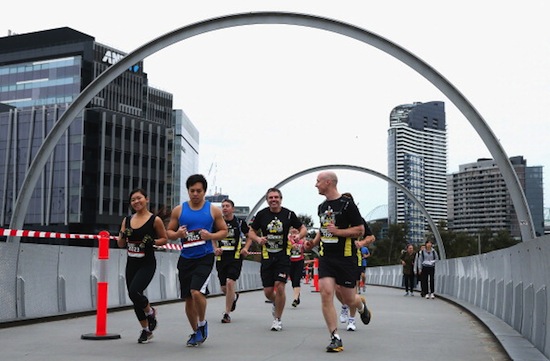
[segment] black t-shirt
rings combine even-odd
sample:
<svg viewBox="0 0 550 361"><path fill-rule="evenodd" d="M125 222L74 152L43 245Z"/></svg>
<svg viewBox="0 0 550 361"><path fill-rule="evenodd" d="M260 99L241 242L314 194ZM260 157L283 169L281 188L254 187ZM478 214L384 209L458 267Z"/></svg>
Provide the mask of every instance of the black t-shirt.
<svg viewBox="0 0 550 361"><path fill-rule="evenodd" d="M354 248L352 238L348 238L335 236L328 232L327 228L328 224L333 223L338 229L345 229L363 224L363 220L357 207L353 201L346 197L341 197L335 200L326 200L318 206L318 213L320 220L321 244L320 255L324 257L349 257L356 256L356 251Z"/></svg>
<svg viewBox="0 0 550 361"><path fill-rule="evenodd" d="M237 217L233 217L233 220L225 220L226 224L228 228L228 234L223 240L219 241L219 245L223 252L222 256L218 257L219 260L240 259L241 241L241 234L247 235L249 231L249 227L244 221Z"/></svg>
<svg viewBox="0 0 550 361"><path fill-rule="evenodd" d="M371 230L368 224L364 218L362 218L362 220L365 230L362 236L357 239L362 241L365 237L373 235ZM362 255L361 248L357 249L355 245L355 242L352 241L352 252L356 252L358 259L358 264L361 268L363 259Z"/></svg>
<svg viewBox="0 0 550 361"><path fill-rule="evenodd" d="M302 228L302 223L293 211L282 207L280 212L276 213L271 212L269 208L264 208L257 213L250 227L256 231L260 230L262 235L267 238L266 244L262 246L262 259L269 259L270 255L279 253L283 250L286 255L290 255L290 249L291 247L288 241L288 234L291 226L297 229Z"/></svg>

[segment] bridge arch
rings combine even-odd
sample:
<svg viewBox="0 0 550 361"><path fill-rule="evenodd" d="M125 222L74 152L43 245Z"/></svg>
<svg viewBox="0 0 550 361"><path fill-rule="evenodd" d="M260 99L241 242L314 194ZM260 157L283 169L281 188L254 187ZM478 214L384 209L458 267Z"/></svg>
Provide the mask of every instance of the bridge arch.
<svg viewBox="0 0 550 361"><path fill-rule="evenodd" d="M29 203L40 174L53 150L66 129L97 93L132 65L171 45L195 36L212 31L239 26L263 24L279 24L303 26L337 33L357 40L372 46L392 56L407 65L425 78L441 91L459 110L468 120L484 142L499 167L511 196L520 226L522 241L532 240L535 236L534 226L525 196L518 178L505 151L483 118L468 100L446 79L429 65L402 47L376 34L350 24L327 18L312 15L287 12L250 12L213 18L182 27L159 37L147 43L130 53L108 69L90 83L73 102L59 119L45 139L32 162L24 179L15 202L9 228L16 229L22 228ZM18 237L9 237L8 242L18 242Z"/></svg>
<svg viewBox="0 0 550 361"><path fill-rule="evenodd" d="M422 203L418 200L410 190L396 181L378 172L368 168L357 166L342 164L333 164L331 165L326 165L318 166L303 170L288 177L275 185L276 188L279 188L298 178L311 173L331 169L343 169L357 171L369 174L381 179L389 183L403 191L419 208L426 218L431 229L435 237L441 259L446 259L446 255L443 242L437 227L433 220ZM264 194L252 209L246 220L248 222L257 211L265 200L265 196Z"/></svg>

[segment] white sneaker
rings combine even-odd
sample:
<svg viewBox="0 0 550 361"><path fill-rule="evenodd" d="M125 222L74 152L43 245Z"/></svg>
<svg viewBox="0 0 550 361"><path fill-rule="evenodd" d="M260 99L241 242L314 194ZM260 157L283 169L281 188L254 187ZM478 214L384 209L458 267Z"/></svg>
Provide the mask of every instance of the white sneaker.
<svg viewBox="0 0 550 361"><path fill-rule="evenodd" d="M435 297L435 296L432 292L430 295L431 300L432 299L436 298Z"/></svg>
<svg viewBox="0 0 550 361"><path fill-rule="evenodd" d="M279 319L274 319L271 327L271 331L278 331L282 330L282 321L278 320Z"/></svg>
<svg viewBox="0 0 550 361"><path fill-rule="evenodd" d="M425 298L428 299L430 298L430 295L428 294L426 294Z"/></svg>
<svg viewBox="0 0 550 361"><path fill-rule="evenodd" d="M349 314L349 309L346 305L346 307L342 306L341 308L341 312L339 318L341 323L345 323L348 322Z"/></svg>
<svg viewBox="0 0 550 361"><path fill-rule="evenodd" d="M354 331L356 330L355 319L352 318L348 318L347 331Z"/></svg>

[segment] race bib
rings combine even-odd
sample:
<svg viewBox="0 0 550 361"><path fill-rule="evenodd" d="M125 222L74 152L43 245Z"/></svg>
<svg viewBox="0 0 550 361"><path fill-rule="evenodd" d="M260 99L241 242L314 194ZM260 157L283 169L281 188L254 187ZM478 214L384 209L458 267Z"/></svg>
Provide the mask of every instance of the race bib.
<svg viewBox="0 0 550 361"><path fill-rule="evenodd" d="M330 243L335 244L333 243L338 243L338 237L335 236L327 230L328 229L323 227L320 229L321 235L321 241L328 244Z"/></svg>
<svg viewBox="0 0 550 361"><path fill-rule="evenodd" d="M207 242L206 241L201 239L200 234L200 229L198 230L189 230L188 233L187 238L183 240L182 248L188 248L203 245Z"/></svg>
<svg viewBox="0 0 550 361"><path fill-rule="evenodd" d="M137 241L139 242L128 242L127 251L129 257L138 258L143 258L145 255L144 249L140 247L141 242Z"/></svg>

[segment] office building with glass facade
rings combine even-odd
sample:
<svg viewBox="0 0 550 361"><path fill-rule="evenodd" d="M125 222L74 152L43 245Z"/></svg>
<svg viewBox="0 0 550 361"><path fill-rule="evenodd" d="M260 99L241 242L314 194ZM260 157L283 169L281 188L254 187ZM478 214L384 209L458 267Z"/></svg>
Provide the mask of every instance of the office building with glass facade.
<svg viewBox="0 0 550 361"><path fill-rule="evenodd" d="M432 218L436 222L447 219L447 186L446 182L447 160L447 144L446 123L444 103L439 101L433 101L425 103L416 102L395 107L390 114L390 127L388 131L388 176L404 186L422 203ZM390 184L388 190L388 224L394 224L401 223L405 224L407 232L407 242L415 244L424 244L427 221L418 208L403 192Z"/></svg>
<svg viewBox="0 0 550 361"><path fill-rule="evenodd" d="M97 94L70 126L58 143L35 188L25 218L25 229L73 233L95 234L104 229L117 234L122 218L129 213L128 195L132 188L142 188L148 193L151 211L171 207L173 169L168 131L173 131L172 94L149 86L143 63L139 62L127 70ZM122 51L95 42L93 37L70 28L59 28L49 30L0 38L0 125L3 130L0 135L0 224L5 227L9 224L15 200L28 168L39 148L57 120L85 87L110 66L126 55Z"/></svg>
<svg viewBox="0 0 550 361"><path fill-rule="evenodd" d="M178 109L173 111L174 126L169 131L169 141L174 144L169 147L172 151L170 154L172 158L170 163L174 165L174 169L169 173L173 175L172 183L172 191L170 197L167 201L167 204L172 203L174 206L190 199L186 187L186 181L189 176L198 173L199 136L199 132L183 111Z"/></svg>

